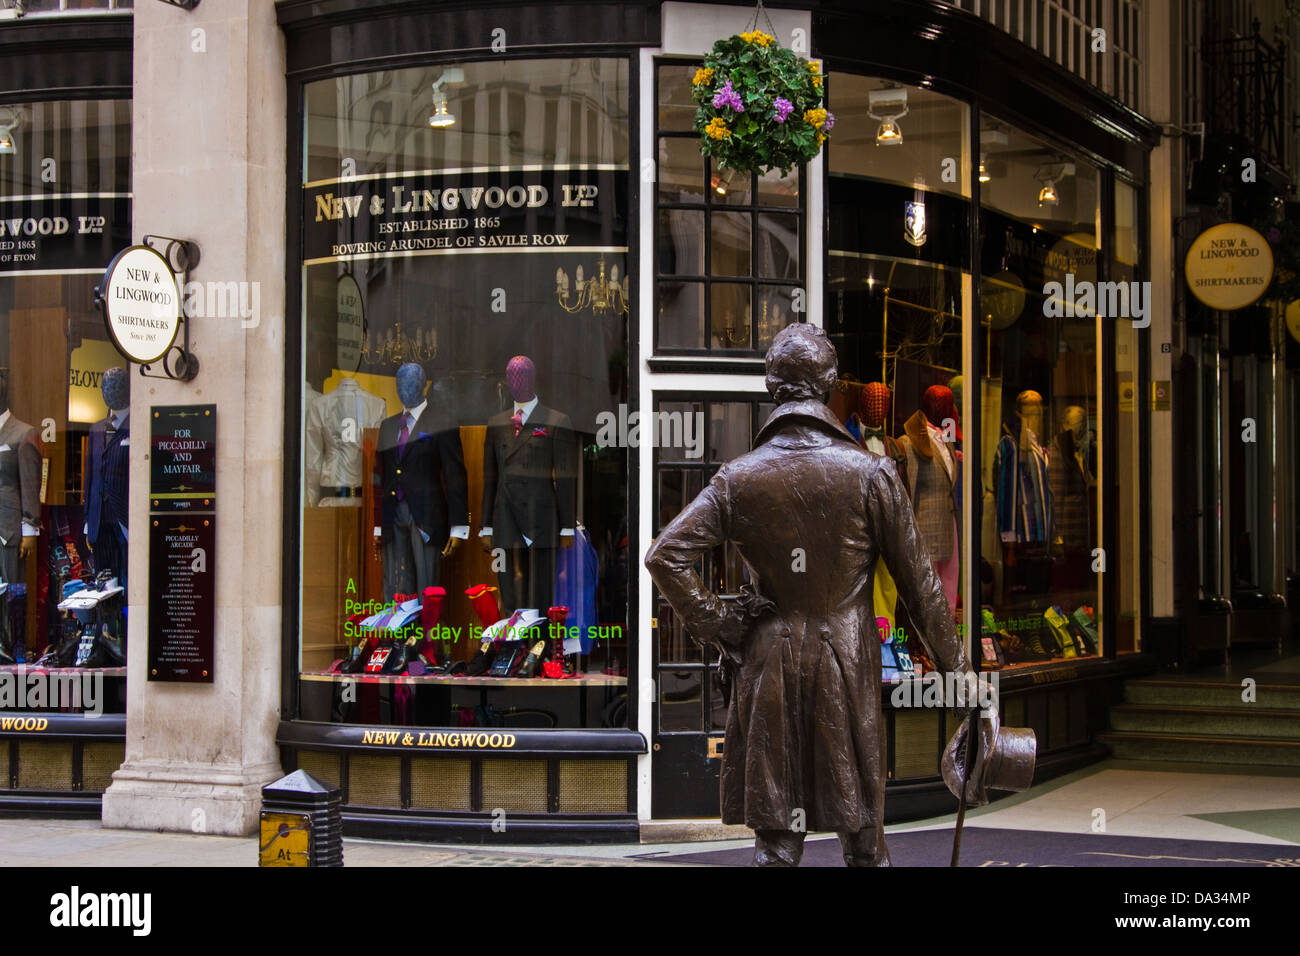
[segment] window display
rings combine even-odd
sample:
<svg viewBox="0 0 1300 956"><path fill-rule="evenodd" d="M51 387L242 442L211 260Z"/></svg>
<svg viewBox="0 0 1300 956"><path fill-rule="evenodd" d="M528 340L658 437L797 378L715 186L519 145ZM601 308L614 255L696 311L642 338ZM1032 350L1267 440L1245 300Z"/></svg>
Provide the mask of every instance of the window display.
<svg viewBox="0 0 1300 956"><path fill-rule="evenodd" d="M126 609L131 371L109 340L93 291L113 255L130 244L130 102L123 100L66 100L0 106L0 120L9 131L13 148L0 155L0 370L0 666L21 673L35 664L54 677L65 668L105 678L101 695L64 710L122 713L125 706Z"/></svg>
<svg viewBox="0 0 1300 956"><path fill-rule="evenodd" d="M990 121L985 136L987 182L982 183L981 267L986 278L980 292L981 331L985 338L985 366L981 393L983 428L981 491L984 496L981 577L985 669L1100 655L1097 574L1102 570L1098 513L1097 319L1104 290L1098 287L1098 173L1094 167L1022 132Z"/></svg>
<svg viewBox="0 0 1300 956"><path fill-rule="evenodd" d="M627 411L629 65L618 58L464 62L350 76L307 84L303 188L301 717L310 720L438 726L582 727L624 726L629 640L627 606L627 443L599 426Z"/></svg>

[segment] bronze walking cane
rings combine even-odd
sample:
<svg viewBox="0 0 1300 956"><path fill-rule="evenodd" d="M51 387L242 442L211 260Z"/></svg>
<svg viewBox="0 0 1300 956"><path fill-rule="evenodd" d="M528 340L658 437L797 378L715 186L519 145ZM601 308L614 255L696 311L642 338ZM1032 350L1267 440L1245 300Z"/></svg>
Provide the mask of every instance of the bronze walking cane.
<svg viewBox="0 0 1300 956"><path fill-rule="evenodd" d="M971 709L969 725L965 748L964 770L962 777L959 805L955 828L953 848L949 867L958 867L963 827L967 801L966 796L975 751L978 722L977 709Z"/></svg>

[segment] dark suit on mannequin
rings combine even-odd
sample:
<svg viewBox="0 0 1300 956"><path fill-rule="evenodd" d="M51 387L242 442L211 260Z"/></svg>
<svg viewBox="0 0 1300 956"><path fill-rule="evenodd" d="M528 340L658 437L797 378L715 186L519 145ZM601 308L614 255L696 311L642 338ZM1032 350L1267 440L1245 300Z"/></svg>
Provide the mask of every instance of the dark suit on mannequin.
<svg viewBox="0 0 1300 956"><path fill-rule="evenodd" d="M128 524L127 508L129 479L129 410L122 409L91 425L86 459L83 469L83 485L86 505L85 518L86 535L93 551L96 571L111 569L125 588L127 580L127 533L123 530Z"/></svg>
<svg viewBox="0 0 1300 956"><path fill-rule="evenodd" d="M42 473L42 453L35 428L13 416L5 403L0 409L0 574L6 582L20 581L24 546L34 549L41 522L40 490Z"/></svg>
<svg viewBox="0 0 1300 956"><path fill-rule="evenodd" d="M449 537L465 538L468 534L468 483L457 424L429 401L422 400L414 408L406 407L399 414L385 419L380 423L375 461L374 485L382 499L379 505L384 549L384 598L391 599L394 593L416 594L439 583L441 556L450 552ZM412 410L417 413L413 427L408 417ZM419 392L422 396L425 385L421 377ZM407 432L403 441L403 425Z"/></svg>
<svg viewBox="0 0 1300 956"><path fill-rule="evenodd" d="M499 574L501 600L506 614L520 608L535 608L543 612L553 602L555 558L554 551L563 535L571 538L576 521L577 440L569 416L541 404L534 393L525 402L516 397L515 407L522 406L520 426L516 433L514 408L491 417L485 434L483 520L489 523L481 533L489 536L494 547L504 549L506 566ZM524 395L531 393L531 379Z"/></svg>

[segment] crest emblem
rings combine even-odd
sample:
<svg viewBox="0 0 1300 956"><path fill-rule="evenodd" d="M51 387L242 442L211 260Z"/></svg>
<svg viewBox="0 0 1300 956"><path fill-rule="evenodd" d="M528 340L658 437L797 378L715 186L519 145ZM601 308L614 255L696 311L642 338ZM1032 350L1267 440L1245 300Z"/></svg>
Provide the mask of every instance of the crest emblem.
<svg viewBox="0 0 1300 956"><path fill-rule="evenodd" d="M904 238L908 243L918 248L926 242L926 218L925 203L917 201L907 201L905 205Z"/></svg>

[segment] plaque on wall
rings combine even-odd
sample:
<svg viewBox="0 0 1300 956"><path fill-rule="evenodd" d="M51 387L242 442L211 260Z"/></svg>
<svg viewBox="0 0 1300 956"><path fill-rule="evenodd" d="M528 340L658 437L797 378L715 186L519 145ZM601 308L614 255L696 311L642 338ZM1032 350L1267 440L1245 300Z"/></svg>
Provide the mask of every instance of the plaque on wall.
<svg viewBox="0 0 1300 956"><path fill-rule="evenodd" d="M150 519L148 630L148 680L154 681L196 682L211 683L213 679L215 591L215 516L211 514L154 514Z"/></svg>
<svg viewBox="0 0 1300 956"><path fill-rule="evenodd" d="M150 413L151 435L150 466L150 511L213 511L215 488L215 405L189 405L185 406L153 406Z"/></svg>

